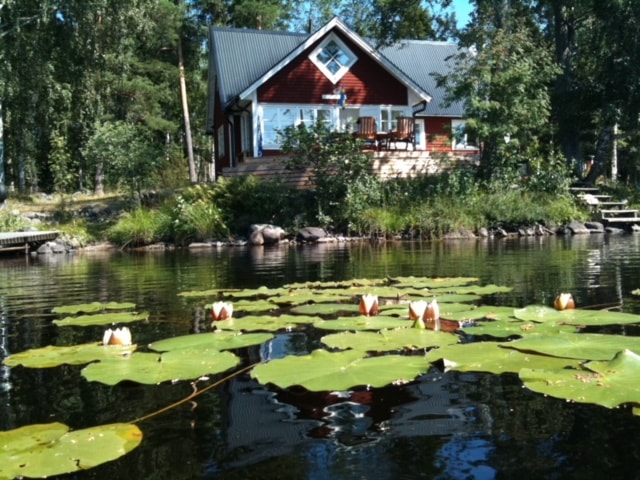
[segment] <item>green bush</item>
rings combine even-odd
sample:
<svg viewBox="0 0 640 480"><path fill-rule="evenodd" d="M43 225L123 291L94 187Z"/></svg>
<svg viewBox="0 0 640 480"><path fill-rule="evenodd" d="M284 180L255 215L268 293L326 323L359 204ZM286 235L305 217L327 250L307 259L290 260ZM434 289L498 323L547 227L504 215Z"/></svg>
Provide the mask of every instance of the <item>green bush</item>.
<svg viewBox="0 0 640 480"><path fill-rule="evenodd" d="M194 241L201 241L227 238L229 234L228 229L223 219L222 213L215 203L205 198L192 199L188 202L183 196L179 195L170 211L169 215L171 219L170 235L174 243L178 245L185 245Z"/></svg>
<svg viewBox="0 0 640 480"><path fill-rule="evenodd" d="M171 219L161 210L151 210L144 208L138 208L130 212L123 213L120 219L110 228L106 232L106 236L108 240L116 245L123 247L132 247L151 244L159 241L168 240L167 236L168 226Z"/></svg>
<svg viewBox="0 0 640 480"><path fill-rule="evenodd" d="M21 231L25 229L28 225L28 221L26 221L18 211L7 209L2 209L0 212L0 232L12 232Z"/></svg>

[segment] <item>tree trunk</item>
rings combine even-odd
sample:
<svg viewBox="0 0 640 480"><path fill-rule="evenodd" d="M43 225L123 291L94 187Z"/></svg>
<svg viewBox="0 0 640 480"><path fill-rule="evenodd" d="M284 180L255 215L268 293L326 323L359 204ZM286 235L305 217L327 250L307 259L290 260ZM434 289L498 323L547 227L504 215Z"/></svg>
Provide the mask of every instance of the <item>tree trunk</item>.
<svg viewBox="0 0 640 480"><path fill-rule="evenodd" d="M182 42L179 38L178 43L179 75L180 81L180 88L185 130L186 146L188 158L189 172L189 179L192 184L197 183L197 176L194 158L190 120L188 104L186 84L184 62L182 46Z"/></svg>

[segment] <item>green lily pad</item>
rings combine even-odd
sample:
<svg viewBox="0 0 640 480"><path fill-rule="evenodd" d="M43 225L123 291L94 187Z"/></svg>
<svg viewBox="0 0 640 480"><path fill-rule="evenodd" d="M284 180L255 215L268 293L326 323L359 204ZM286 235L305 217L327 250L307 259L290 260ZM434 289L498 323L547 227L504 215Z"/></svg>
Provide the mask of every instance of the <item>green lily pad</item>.
<svg viewBox="0 0 640 480"><path fill-rule="evenodd" d="M234 315L240 315L244 313L269 312L278 309L278 306L266 299L259 299L255 300L244 300L237 302L232 303L234 310ZM205 304L204 309L210 313L212 308L213 304Z"/></svg>
<svg viewBox="0 0 640 480"><path fill-rule="evenodd" d="M450 277L436 278L414 277L411 276L407 277L396 277L390 279L390 284L397 288L408 287L419 289L441 289L457 287L467 285L478 281L478 278L470 277Z"/></svg>
<svg viewBox="0 0 640 480"><path fill-rule="evenodd" d="M109 302L105 303L99 302L92 302L92 303L73 305L53 307L52 313L59 314L74 315L80 313L90 313L101 312L105 310L120 310L133 309L136 305L133 303L125 302L121 303L117 302Z"/></svg>
<svg viewBox="0 0 640 480"><path fill-rule="evenodd" d="M428 365L425 361L423 356L407 356L391 355L365 358L362 352L355 350L348 350L343 352L331 353L324 350L316 350L309 355L287 357L256 366L252 371L251 375L263 384L271 383L283 388L298 385L312 391L342 391L359 386L380 387L394 383L405 383L411 381L421 374L427 371Z"/></svg>
<svg viewBox="0 0 640 480"><path fill-rule="evenodd" d="M274 338L272 334L266 333L239 334L235 332L226 331L228 332L203 333L174 337L154 342L149 344L149 348L155 351L162 352L171 351L181 349L189 349L195 355L200 355L200 349L209 350L214 349L219 351L236 349L254 345L258 345L269 341ZM218 324L223 322L221 321L215 323Z"/></svg>
<svg viewBox="0 0 640 480"><path fill-rule="evenodd" d="M439 347L458 343L459 337L448 333L430 330L421 330L408 328L391 330L384 330L375 333L366 331L344 332L328 335L321 338L322 343L331 348L344 349L353 349L368 352L376 352L393 351L409 349L422 349L432 347Z"/></svg>
<svg viewBox="0 0 640 480"><path fill-rule="evenodd" d="M294 328L298 325L310 324L323 320L319 317L303 315L280 315L278 316L248 316L240 318L233 318L215 322L214 324L215 328L223 330L244 331L267 331L290 330Z"/></svg>
<svg viewBox="0 0 640 480"><path fill-rule="evenodd" d="M467 327L466 332L470 335L485 335L497 338L507 338L517 336L523 337L531 335L540 335L538 334L551 335L558 334L561 332L574 333L579 330L577 326L567 325L557 325L553 323L547 323L525 322L513 319L513 321L506 320L486 321L477 322L475 325Z"/></svg>
<svg viewBox="0 0 640 480"><path fill-rule="evenodd" d="M465 294L488 295L498 293L506 293L512 291L511 287L491 285L486 285L482 286L476 285L468 285L464 286L455 286L454 288L448 287L440 287L436 289L432 289L431 294L438 294L438 292L449 292L453 291L457 294Z"/></svg>
<svg viewBox="0 0 640 480"><path fill-rule="evenodd" d="M149 315L148 312L135 313L133 312L119 312L117 313L109 313L90 315L86 315L74 317L69 317L59 320L54 320L53 323L61 327L64 326L96 326L116 324L129 323L148 319Z"/></svg>
<svg viewBox="0 0 640 480"><path fill-rule="evenodd" d="M584 369L534 369L526 368L520 371L519 375L526 387L533 391L555 397L582 403L591 403L610 408L629 403L637 407L640 403L640 389L638 389L638 378L640 374L640 356L628 350L622 350L610 361L593 361L586 364Z"/></svg>
<svg viewBox="0 0 640 480"><path fill-rule="evenodd" d="M0 433L0 478L41 478L86 470L121 457L136 448L142 440L142 433L136 425L119 423L98 426L80 430L70 431L68 426L60 423L31 425Z"/></svg>
<svg viewBox="0 0 640 480"><path fill-rule="evenodd" d="M305 315L325 315L327 316L345 314L359 314L359 305L355 304L339 303L313 303L315 304L300 305L290 309L290 313Z"/></svg>
<svg viewBox="0 0 640 480"><path fill-rule="evenodd" d="M573 333L562 333L554 336L544 335L536 335L510 342L506 346L522 351L529 351L551 356L589 360L610 360L622 349L628 349L640 354L640 337L632 337L616 335Z"/></svg>
<svg viewBox="0 0 640 480"><path fill-rule="evenodd" d="M401 318L381 315L375 316L364 316L360 315L352 317L343 317L333 320L323 320L313 323L314 327L325 330L348 330L352 331L365 330L376 330L400 328L412 326L412 322L406 318Z"/></svg>
<svg viewBox="0 0 640 480"><path fill-rule="evenodd" d="M144 384L157 384L167 381L195 379L205 375L220 373L236 366L240 363L240 358L229 352L221 352L212 348L199 348L196 353L186 347L159 355L152 353L135 353L128 358L110 359L88 365L82 371L82 375L89 381L95 381L109 385L115 385L122 381L127 380Z"/></svg>
<svg viewBox="0 0 640 480"><path fill-rule="evenodd" d="M498 374L510 372L517 373L523 368L563 368L567 366L578 365L578 361L534 354L526 354L514 349L502 348L503 343L495 342L478 342L478 343L450 345L431 350L427 353L426 358L429 362L443 361L445 368L449 370L486 372Z"/></svg>
<svg viewBox="0 0 640 480"><path fill-rule="evenodd" d="M89 363L98 360L129 355L135 351L136 345L128 346L111 345L107 346L96 343L68 346L48 346L36 349L33 349L13 354L3 360L3 364L12 367L20 365L29 368L45 368L54 367L65 364L74 365L80 365Z"/></svg>
<svg viewBox="0 0 640 480"><path fill-rule="evenodd" d="M622 312L616 312L600 310L593 310L571 309L559 311L549 307L537 305L533 305L521 309L517 309L513 312L516 318L526 321L545 322L554 322L557 324L568 324L584 326L595 326L616 325L640 323L640 315L631 314Z"/></svg>
<svg viewBox="0 0 640 480"><path fill-rule="evenodd" d="M491 306L480 306L476 308L471 308L471 310L467 304L465 309L447 310L447 304L440 304L440 313L441 317L451 320L466 321L475 321L484 319L495 320L500 320L509 318L513 319L513 307ZM462 306L465 304L459 304Z"/></svg>

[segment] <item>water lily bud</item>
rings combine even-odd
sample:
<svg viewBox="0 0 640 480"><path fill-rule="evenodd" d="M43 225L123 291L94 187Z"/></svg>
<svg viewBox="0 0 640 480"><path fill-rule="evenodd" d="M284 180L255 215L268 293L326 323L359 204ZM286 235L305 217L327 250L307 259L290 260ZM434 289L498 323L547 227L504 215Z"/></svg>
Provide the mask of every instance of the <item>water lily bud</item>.
<svg viewBox="0 0 640 480"><path fill-rule="evenodd" d="M423 317L426 327L432 329L440 331L440 317L439 306L436 299L435 299L428 304L425 310Z"/></svg>
<svg viewBox="0 0 640 480"><path fill-rule="evenodd" d="M409 316L410 320L422 319L426 310L428 304L429 303L423 300L418 301L414 301L409 303Z"/></svg>
<svg viewBox="0 0 640 480"><path fill-rule="evenodd" d="M103 345L115 345L128 346L132 345L132 338L130 330L126 326L121 328L116 328L115 330L109 329L106 330L103 336Z"/></svg>
<svg viewBox="0 0 640 480"><path fill-rule="evenodd" d="M214 321L223 320L227 319L232 318L233 310L233 305L229 303L223 302L215 302L212 307L211 315Z"/></svg>
<svg viewBox="0 0 640 480"><path fill-rule="evenodd" d="M361 314L367 316L376 315L378 312L378 298L376 295L366 294L361 297L359 308Z"/></svg>
<svg viewBox="0 0 640 480"><path fill-rule="evenodd" d="M575 309L575 302L571 293L562 293L554 300L554 306L556 310Z"/></svg>

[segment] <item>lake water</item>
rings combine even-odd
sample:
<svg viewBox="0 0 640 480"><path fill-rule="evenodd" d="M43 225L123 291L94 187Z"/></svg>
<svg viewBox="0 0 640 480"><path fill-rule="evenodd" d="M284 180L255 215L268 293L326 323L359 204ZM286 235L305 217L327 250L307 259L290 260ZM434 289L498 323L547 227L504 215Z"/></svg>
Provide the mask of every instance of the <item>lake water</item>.
<svg viewBox="0 0 640 480"><path fill-rule="evenodd" d="M311 393L296 389L281 391L260 386L247 375L238 376L189 403L139 424L145 436L141 446L125 457L86 472L60 477L67 479L309 479L313 480L390 479L565 479L640 478L640 419L625 408L611 410L544 397L526 390L515 375L443 372L434 368L414 382L400 387L354 391L349 397ZM99 341L105 328L56 327L52 307L98 301L132 302L150 314L148 322L130 325L138 346L163 338L190 333L205 301L179 296L180 292L225 287L277 287L293 282L393 276L478 277L479 283L513 286L513 292L488 297L485 302L520 307L535 303L551 305L558 292L572 292L579 307L616 309L640 314L640 299L630 292L640 287L640 236L636 234L413 243L353 244L218 249L164 253L78 253L73 255L0 257L0 358L31 348ZM0 431L36 423L63 422L74 428L133 420L188 396L193 390L189 382L151 386L122 384L112 387L85 381L80 374L81 367L67 366L39 370L0 366ZM314 332L280 333L271 347L305 354L313 343ZM244 353L247 363L261 357L258 346ZM638 327L626 326L626 334L638 335Z"/></svg>

